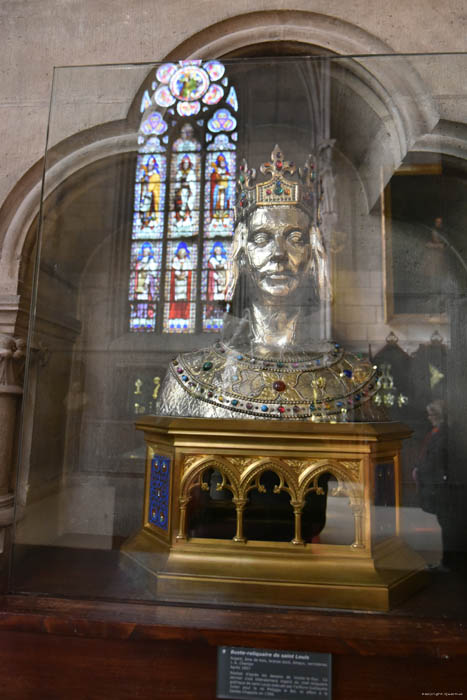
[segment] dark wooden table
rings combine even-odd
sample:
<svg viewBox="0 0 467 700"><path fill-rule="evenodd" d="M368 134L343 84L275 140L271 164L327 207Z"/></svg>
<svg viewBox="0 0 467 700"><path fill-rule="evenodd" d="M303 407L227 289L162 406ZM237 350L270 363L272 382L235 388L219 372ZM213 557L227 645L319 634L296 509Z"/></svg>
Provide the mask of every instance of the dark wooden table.
<svg viewBox="0 0 467 700"><path fill-rule="evenodd" d="M11 593L0 598L0 698L24 700L31 698L66 699L203 698L216 698L216 658L218 645L327 652L333 654L333 699L364 699L422 698L424 693L467 693L467 626L466 576L462 573L434 574L431 586L388 614L294 608L210 606L184 602L168 604L152 600L137 580L119 567L118 552L41 547L18 551Z"/></svg>

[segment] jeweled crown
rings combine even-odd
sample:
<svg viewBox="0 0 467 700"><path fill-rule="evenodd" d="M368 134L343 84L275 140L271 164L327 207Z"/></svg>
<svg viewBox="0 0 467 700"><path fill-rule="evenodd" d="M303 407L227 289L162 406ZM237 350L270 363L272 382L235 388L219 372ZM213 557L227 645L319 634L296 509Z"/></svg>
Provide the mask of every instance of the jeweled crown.
<svg viewBox="0 0 467 700"><path fill-rule="evenodd" d="M282 205L298 206L306 210L313 218L316 214L315 183L315 166L313 157L309 155L303 167L297 170L295 163L284 160L280 147L276 145L271 154L271 161L262 164L260 169L263 174L270 175L270 178L260 183L256 183L256 169L250 169L245 159L242 162L238 181L237 220L241 220L256 207Z"/></svg>

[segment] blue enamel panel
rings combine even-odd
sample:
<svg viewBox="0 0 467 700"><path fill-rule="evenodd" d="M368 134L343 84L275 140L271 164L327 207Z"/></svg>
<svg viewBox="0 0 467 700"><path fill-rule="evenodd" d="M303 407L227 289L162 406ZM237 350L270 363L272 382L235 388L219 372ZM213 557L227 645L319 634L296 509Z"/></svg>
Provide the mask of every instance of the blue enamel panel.
<svg viewBox="0 0 467 700"><path fill-rule="evenodd" d="M169 457L154 455L152 459L151 466L149 500L149 508L148 519L150 523L165 531L168 529L169 507L170 479L170 471L171 461Z"/></svg>

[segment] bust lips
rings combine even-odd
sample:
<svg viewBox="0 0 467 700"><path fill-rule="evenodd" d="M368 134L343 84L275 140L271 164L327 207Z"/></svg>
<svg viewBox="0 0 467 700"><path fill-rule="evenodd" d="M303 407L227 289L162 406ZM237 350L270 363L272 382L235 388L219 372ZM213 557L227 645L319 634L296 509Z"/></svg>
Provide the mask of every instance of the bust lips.
<svg viewBox="0 0 467 700"><path fill-rule="evenodd" d="M280 291L286 293L289 291L295 280L295 275L289 270L270 270L260 273L259 280L260 286L266 291Z"/></svg>

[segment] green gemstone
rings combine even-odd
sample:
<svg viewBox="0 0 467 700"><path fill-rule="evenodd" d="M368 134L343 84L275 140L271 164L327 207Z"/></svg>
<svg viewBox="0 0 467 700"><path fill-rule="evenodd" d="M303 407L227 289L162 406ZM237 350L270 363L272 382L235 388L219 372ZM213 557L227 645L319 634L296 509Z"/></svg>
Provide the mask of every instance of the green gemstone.
<svg viewBox="0 0 467 700"><path fill-rule="evenodd" d="M279 183L278 182L275 186L274 190L275 194L280 195L283 193L283 189L281 184Z"/></svg>
<svg viewBox="0 0 467 700"><path fill-rule="evenodd" d="M213 364L213 363L208 361L203 364L203 370L206 371L210 370L212 368Z"/></svg>

